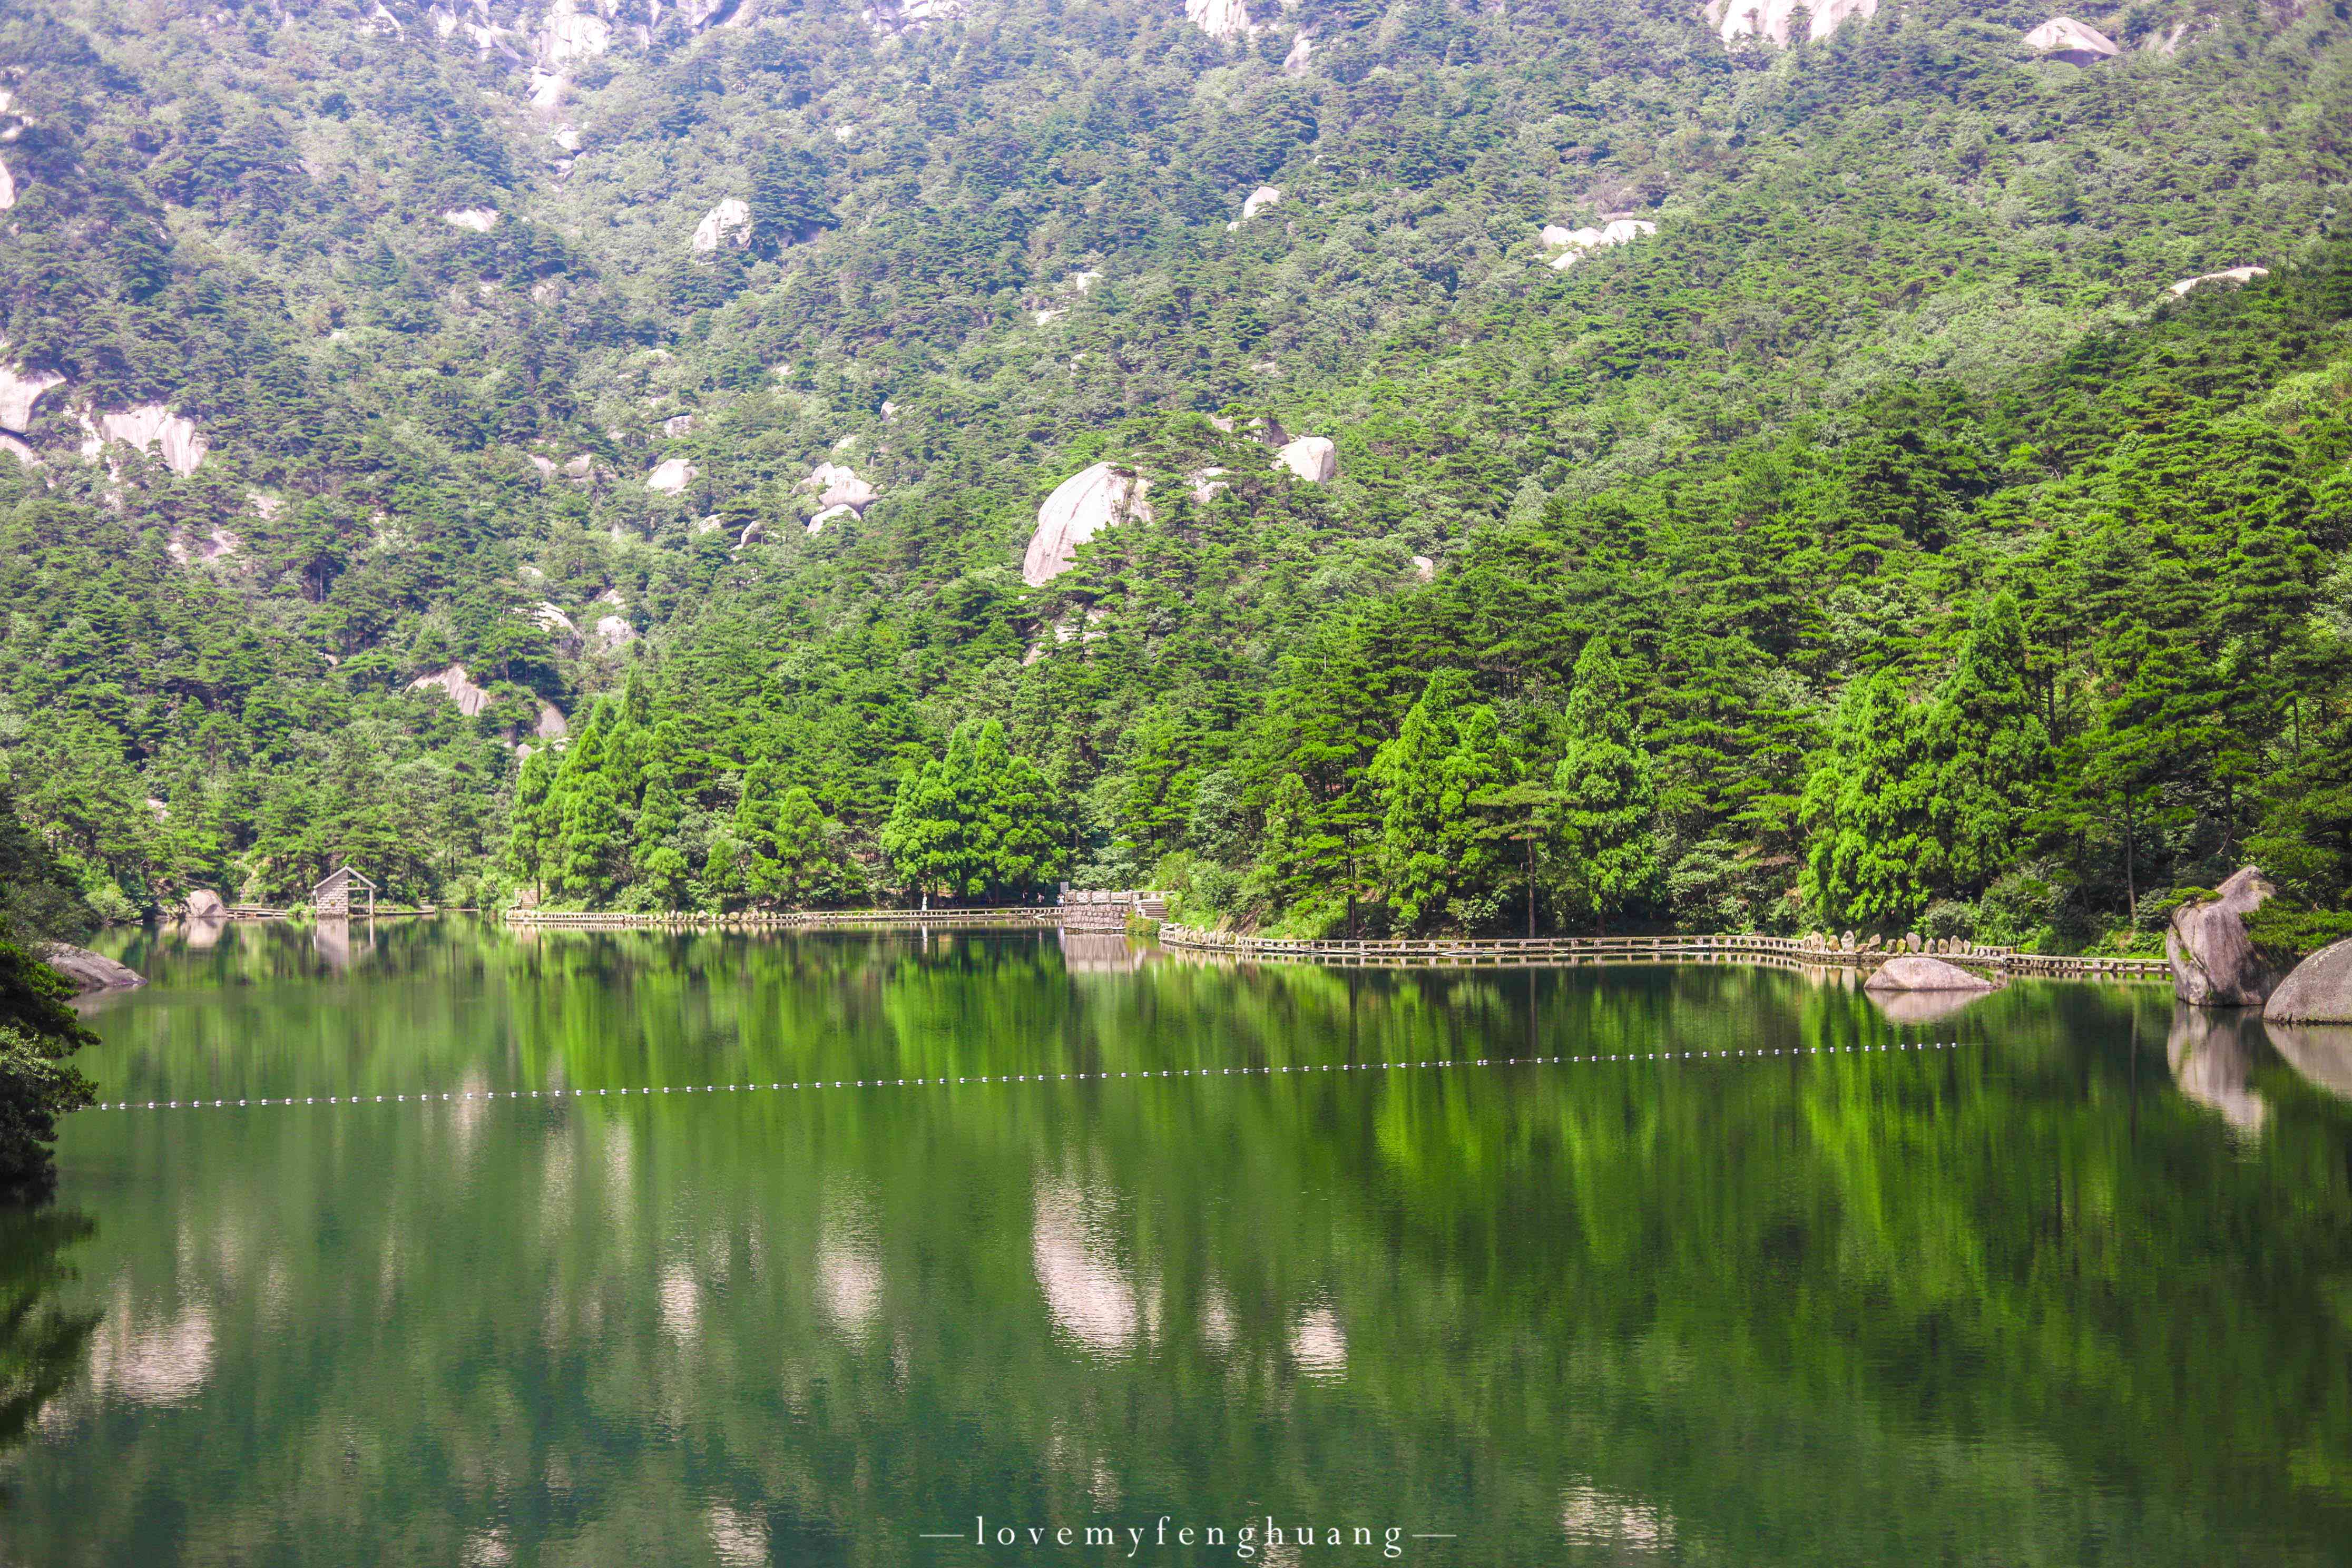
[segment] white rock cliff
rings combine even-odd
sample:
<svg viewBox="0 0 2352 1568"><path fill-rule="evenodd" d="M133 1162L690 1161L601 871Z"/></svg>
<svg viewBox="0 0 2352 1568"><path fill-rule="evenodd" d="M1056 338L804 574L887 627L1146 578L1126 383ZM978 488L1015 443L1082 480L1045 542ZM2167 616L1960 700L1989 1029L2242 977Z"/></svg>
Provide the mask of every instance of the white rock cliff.
<svg viewBox="0 0 2352 1568"><path fill-rule="evenodd" d="M1042 586L1071 568L1077 549L1105 529L1131 519L1147 520L1152 515L1145 497L1149 484L1127 468L1101 461L1062 481L1039 508L1036 526L1024 560L1023 579L1029 586Z"/></svg>

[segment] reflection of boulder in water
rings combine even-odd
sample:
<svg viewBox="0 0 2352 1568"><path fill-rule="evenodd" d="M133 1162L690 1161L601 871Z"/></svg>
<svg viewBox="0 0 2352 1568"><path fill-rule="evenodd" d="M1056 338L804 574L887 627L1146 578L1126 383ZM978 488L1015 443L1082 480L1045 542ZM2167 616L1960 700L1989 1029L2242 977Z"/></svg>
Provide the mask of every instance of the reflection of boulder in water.
<svg viewBox="0 0 2352 1568"><path fill-rule="evenodd" d="M185 946L194 951L210 950L217 945L227 928L226 921L205 919L194 919L185 922L183 929L183 937Z"/></svg>
<svg viewBox="0 0 2352 1568"><path fill-rule="evenodd" d="M2269 1042L2284 1060L2308 1081L2340 1097L2352 1100L2352 1025L2293 1025L2273 1022L2265 1025Z"/></svg>
<svg viewBox="0 0 2352 1568"><path fill-rule="evenodd" d="M1899 991L1866 990L1870 999L1889 1021L1899 1026L1922 1026L1936 1022L1962 1011L1979 1002L1988 991Z"/></svg>
<svg viewBox="0 0 2352 1568"><path fill-rule="evenodd" d="M2248 1013L2209 1011L2185 1003L2177 1005L2167 1046L2168 1058L2178 1087L2185 1096L2219 1112L2231 1126L2251 1132L2259 1131L2267 1117L2267 1104L2249 1085L2260 1021Z"/></svg>
<svg viewBox="0 0 2352 1568"><path fill-rule="evenodd" d="M1033 1267L1053 1319L1061 1331L1103 1357L1119 1358L1135 1349L1144 1318L1138 1294L1109 1249L1097 1235L1088 1211L1101 1206L1076 1185L1050 1181L1038 1186L1034 1204Z"/></svg>
<svg viewBox="0 0 2352 1568"><path fill-rule="evenodd" d="M1118 932L1078 931L1064 929L1061 932L1061 947L1066 969L1071 973L1125 973L1139 970L1143 961L1143 951Z"/></svg>

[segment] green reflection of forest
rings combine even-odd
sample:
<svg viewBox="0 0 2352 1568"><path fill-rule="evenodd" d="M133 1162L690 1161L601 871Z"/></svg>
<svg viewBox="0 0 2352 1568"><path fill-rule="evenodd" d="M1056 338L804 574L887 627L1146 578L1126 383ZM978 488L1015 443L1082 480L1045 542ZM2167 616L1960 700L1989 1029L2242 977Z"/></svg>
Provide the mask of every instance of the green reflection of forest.
<svg viewBox="0 0 2352 1568"><path fill-rule="evenodd" d="M139 952L158 984L99 1013L93 1076L138 1099L884 1078L1963 1042L1958 1048L1628 1063L569 1101L79 1116L68 1132L65 1173L105 1220L88 1268L104 1318L91 1367L14 1468L40 1561L118 1562L194 1538L193 1560L307 1559L305 1542L363 1543L338 1560L918 1561L914 1532L990 1516L1062 1522L1264 1511L1460 1531L1459 1562L1661 1555L1698 1563L2329 1561L2352 1525L2352 1117L2270 1057L2249 1068L2268 1110L2254 1138L2173 1087L2162 991L2019 984L1937 1025L1904 1030L1825 976L1743 968L1412 974L1162 963L1074 972L1049 933L540 934L412 922L339 968L287 930L237 929L201 953L156 939Z"/></svg>

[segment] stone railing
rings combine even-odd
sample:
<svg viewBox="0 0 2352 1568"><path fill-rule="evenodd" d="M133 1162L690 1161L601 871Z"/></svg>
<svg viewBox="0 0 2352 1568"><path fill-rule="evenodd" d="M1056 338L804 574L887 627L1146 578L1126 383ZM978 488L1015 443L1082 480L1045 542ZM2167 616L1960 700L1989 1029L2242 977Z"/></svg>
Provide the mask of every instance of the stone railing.
<svg viewBox="0 0 2352 1568"><path fill-rule="evenodd" d="M1754 935L1688 935L1468 939L1437 938L1379 941L1263 938L1167 924L1160 928L1160 942L1171 949L1264 960L1308 962L1344 966L1421 967L1533 964L1573 967L1614 963L1763 963L1791 966L1837 966L1873 970L1910 947L1859 949L1831 945L1821 940ZM1963 966L2014 973L2078 977L2150 978L2169 975L2162 961L2055 957L2016 953L2012 949L1952 942L1935 955Z"/></svg>
<svg viewBox="0 0 2352 1568"><path fill-rule="evenodd" d="M588 929L803 929L830 927L933 927L955 925L1058 924L1059 911L1050 905L920 910L891 909L835 910L752 911L716 914L704 911L630 912L509 910L504 920L514 925Z"/></svg>

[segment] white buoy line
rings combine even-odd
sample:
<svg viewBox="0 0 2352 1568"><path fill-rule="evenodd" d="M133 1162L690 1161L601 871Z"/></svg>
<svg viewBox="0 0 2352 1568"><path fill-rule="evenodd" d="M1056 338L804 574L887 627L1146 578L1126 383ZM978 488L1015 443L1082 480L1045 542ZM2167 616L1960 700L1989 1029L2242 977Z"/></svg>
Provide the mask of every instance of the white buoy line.
<svg viewBox="0 0 2352 1568"><path fill-rule="evenodd" d="M898 1087L945 1087L1024 1083L1202 1079L1238 1075L1270 1077L1280 1075L1614 1063L1749 1060L1811 1056L1955 1049L1962 1041L1897 1041L1870 1045L1685 1051L1597 1053L1525 1057L1161 1069L1158 1070L971 1075L806 1080L604 1089L518 1089L379 1094L102 1101L91 1108L102 1110L163 1110L300 1106L518 1101L525 1098L559 1100L678 1093L781 1092Z"/></svg>

